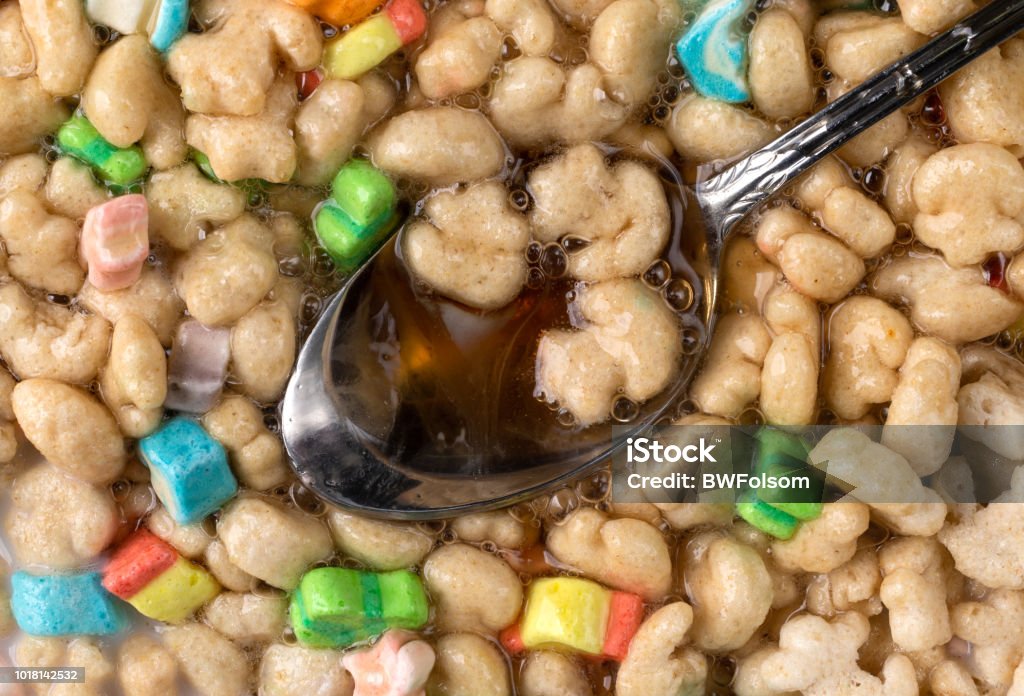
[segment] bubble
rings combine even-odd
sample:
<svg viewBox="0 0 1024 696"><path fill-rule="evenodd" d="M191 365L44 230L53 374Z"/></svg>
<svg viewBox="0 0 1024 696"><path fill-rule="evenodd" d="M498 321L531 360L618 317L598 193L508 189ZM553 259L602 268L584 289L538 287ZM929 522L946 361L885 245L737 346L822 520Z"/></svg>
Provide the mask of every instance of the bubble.
<svg viewBox="0 0 1024 696"><path fill-rule="evenodd" d="M653 289L658 290L662 288L671 278L671 268L667 262L661 258L653 262L644 272L642 276L643 282Z"/></svg>
<svg viewBox="0 0 1024 696"><path fill-rule="evenodd" d="M684 355L688 356L692 356L699 352L702 346L701 335L697 330L691 327L683 328L681 335L682 350Z"/></svg>
<svg viewBox="0 0 1024 696"><path fill-rule="evenodd" d="M610 472L607 470L602 470L591 476L580 480L576 485L576 492L578 496L584 503L595 504L603 500L607 497L610 490Z"/></svg>
<svg viewBox="0 0 1024 696"><path fill-rule="evenodd" d="M556 414L556 421L561 425L568 428L576 425L576 419L572 412L564 408L560 408Z"/></svg>
<svg viewBox="0 0 1024 696"><path fill-rule="evenodd" d="M509 203L515 210L524 211L529 207L529 195L524 189L513 189L509 195ZM535 263L539 258L539 252L538 254L538 258L530 263Z"/></svg>
<svg viewBox="0 0 1024 696"><path fill-rule="evenodd" d="M538 289L544 285L545 279L544 273L538 267L531 267L528 271L526 284L529 289Z"/></svg>
<svg viewBox="0 0 1024 696"><path fill-rule="evenodd" d="M455 104L463 109L474 110L479 108L481 104L480 99L475 93L467 93L457 96L455 99Z"/></svg>
<svg viewBox="0 0 1024 696"><path fill-rule="evenodd" d="M671 281L664 289L664 296L665 300L675 311L684 312L691 308L694 300L694 293L692 285L684 279L678 278Z"/></svg>
<svg viewBox="0 0 1024 696"><path fill-rule="evenodd" d="M571 513L579 507L579 499L573 490L569 488L562 488L552 494L548 501L546 508L546 515L553 523L557 524L564 521Z"/></svg>
<svg viewBox="0 0 1024 696"><path fill-rule="evenodd" d="M740 413L737 419L737 423L740 425L749 426L759 426L765 424L765 419L763 413L757 407L749 407Z"/></svg>
<svg viewBox="0 0 1024 696"><path fill-rule="evenodd" d="M611 412L611 417L618 422L623 423L628 423L634 421L639 414L639 405L634 401L622 395L616 397L612 405Z"/></svg>
<svg viewBox="0 0 1024 696"><path fill-rule="evenodd" d="M543 246L537 242L531 242L526 249L526 259L528 263L535 264L539 262L543 251Z"/></svg>
<svg viewBox="0 0 1024 696"><path fill-rule="evenodd" d="M509 514L517 521L524 524L532 522L536 517L536 513L532 504L528 503L520 503L508 509Z"/></svg>
<svg viewBox="0 0 1024 696"><path fill-rule="evenodd" d="M663 104L654 109L653 114L654 119L658 122L661 123L665 121L670 117L671 113L671 109L666 105Z"/></svg>
<svg viewBox="0 0 1024 696"><path fill-rule="evenodd" d="M815 69L820 70L825 66L825 56L824 51L817 47L811 49L810 54L811 62Z"/></svg>
<svg viewBox="0 0 1024 696"><path fill-rule="evenodd" d="M590 240L580 237L568 235L561 239L561 244L565 251L569 254L577 253L585 249L591 244Z"/></svg>
<svg viewBox="0 0 1024 696"><path fill-rule="evenodd" d="M539 263L540 268L545 275L553 279L561 278L567 272L568 266L568 259L566 253L558 243L551 243L544 247Z"/></svg>
<svg viewBox="0 0 1024 696"><path fill-rule="evenodd" d="M102 46L109 42L111 37L111 31L105 26L97 25L93 27L93 39L96 44Z"/></svg>
<svg viewBox="0 0 1024 696"><path fill-rule="evenodd" d="M498 552L498 547L493 541L487 540L480 543L480 550L481 550L487 553L494 554Z"/></svg>
<svg viewBox="0 0 1024 696"><path fill-rule="evenodd" d="M691 399L684 399L678 406L676 410L676 419L681 418L698 412L699 411L697 403Z"/></svg>
<svg viewBox="0 0 1024 696"><path fill-rule="evenodd" d="M447 522L443 520L428 520L426 521L419 521L415 523L417 528L422 532L430 536L436 536L442 533L447 526Z"/></svg>
<svg viewBox="0 0 1024 696"><path fill-rule="evenodd" d="M275 433L279 432L280 428L280 422L278 416L274 413L269 413L264 415L264 424L270 432Z"/></svg>
<svg viewBox="0 0 1024 696"><path fill-rule="evenodd" d="M324 514L326 511L326 505L310 490L298 482L292 485L289 493L290 499L297 508L309 514L317 516Z"/></svg>
<svg viewBox="0 0 1024 696"><path fill-rule="evenodd" d="M46 297L48 301L54 304L62 305L66 306L71 304L71 298L66 295L50 293Z"/></svg>
<svg viewBox="0 0 1024 696"><path fill-rule="evenodd" d="M718 657L713 660L710 672L711 681L716 685L722 687L727 686L731 684L735 676L737 665L735 659L728 657Z"/></svg>
<svg viewBox="0 0 1024 696"><path fill-rule="evenodd" d="M520 56L521 52L514 38L510 36L507 36L504 41L501 48L501 56L504 61L510 61Z"/></svg>
<svg viewBox="0 0 1024 696"><path fill-rule="evenodd" d="M123 502L127 497L131 490L131 483L127 480L122 479L114 482L110 487L111 494L115 501L119 503Z"/></svg>
<svg viewBox="0 0 1024 696"><path fill-rule="evenodd" d="M897 244L908 245L912 243L914 239L914 235L913 228L908 224L902 223L896 226L895 240Z"/></svg>

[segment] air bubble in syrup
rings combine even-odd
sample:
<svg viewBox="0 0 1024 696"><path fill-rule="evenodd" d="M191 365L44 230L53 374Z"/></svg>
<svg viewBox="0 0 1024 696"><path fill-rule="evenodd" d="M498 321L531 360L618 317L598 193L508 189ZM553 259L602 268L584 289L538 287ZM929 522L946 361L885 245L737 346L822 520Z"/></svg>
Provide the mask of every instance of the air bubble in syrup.
<svg viewBox="0 0 1024 696"><path fill-rule="evenodd" d="M544 274L538 267L531 267L528 271L526 284L529 289L538 289L544 285Z"/></svg>
<svg viewBox="0 0 1024 696"><path fill-rule="evenodd" d="M651 264L642 275L643 282L653 289L658 290L662 288L671 278L671 267L664 259L658 259Z"/></svg>
<svg viewBox="0 0 1024 696"><path fill-rule="evenodd" d="M675 311L682 312L687 311L693 304L694 294L692 285L684 279L678 278L669 283L664 291L664 296L666 301Z"/></svg>
<svg viewBox="0 0 1024 696"><path fill-rule="evenodd" d="M580 237L569 235L562 238L561 243L562 246L568 254L572 254L577 253L587 248L591 244L590 240Z"/></svg>
<svg viewBox="0 0 1024 696"><path fill-rule="evenodd" d="M634 401L625 396L619 395L612 404L611 414L612 418L617 421L623 423L628 423L633 421L639 414L639 405Z"/></svg>
<svg viewBox="0 0 1024 696"><path fill-rule="evenodd" d="M561 278L568 271L568 260L565 252L558 243L547 244L542 253L539 264L541 269L546 276L553 279Z"/></svg>
<svg viewBox="0 0 1024 696"><path fill-rule="evenodd" d="M537 242L531 242L526 249L526 259L528 263L535 264L540 261L541 255L543 251L542 245Z"/></svg>

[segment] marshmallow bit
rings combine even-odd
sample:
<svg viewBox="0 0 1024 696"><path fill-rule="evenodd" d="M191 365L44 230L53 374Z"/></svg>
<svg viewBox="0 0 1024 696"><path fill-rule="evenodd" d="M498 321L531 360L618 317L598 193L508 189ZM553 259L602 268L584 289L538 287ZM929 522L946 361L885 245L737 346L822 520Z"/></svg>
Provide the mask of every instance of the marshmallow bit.
<svg viewBox="0 0 1024 696"><path fill-rule="evenodd" d="M178 411L192 413L205 413L216 404L225 381L230 353L230 330L222 327L208 327L196 320L187 320L180 325L171 350L168 369L168 389L164 407Z"/></svg>
<svg viewBox="0 0 1024 696"><path fill-rule="evenodd" d="M353 696L424 696L424 686L435 662L435 654L430 645L423 640L411 640L412 634L391 629L371 648L347 654L342 659L344 667L352 674L355 685Z"/></svg>
<svg viewBox="0 0 1024 696"><path fill-rule="evenodd" d="M81 252L88 265L88 278L90 283L101 291L113 291L129 287L137 281L149 252L148 227L148 205L145 197L139 193L115 198L103 204L94 207L87 213L81 237Z"/></svg>

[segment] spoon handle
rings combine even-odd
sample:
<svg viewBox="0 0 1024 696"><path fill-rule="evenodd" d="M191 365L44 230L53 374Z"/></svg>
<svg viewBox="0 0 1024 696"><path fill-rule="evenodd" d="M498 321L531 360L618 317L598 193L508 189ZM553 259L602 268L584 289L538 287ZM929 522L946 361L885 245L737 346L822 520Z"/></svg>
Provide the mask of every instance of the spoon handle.
<svg viewBox="0 0 1024 696"><path fill-rule="evenodd" d="M760 203L778 191L814 164L868 128L938 84L971 61L1024 29L1024 0L995 0L951 29L895 63L797 125L778 139L736 163L725 171L697 186L697 195L706 223L720 246L738 222Z"/></svg>

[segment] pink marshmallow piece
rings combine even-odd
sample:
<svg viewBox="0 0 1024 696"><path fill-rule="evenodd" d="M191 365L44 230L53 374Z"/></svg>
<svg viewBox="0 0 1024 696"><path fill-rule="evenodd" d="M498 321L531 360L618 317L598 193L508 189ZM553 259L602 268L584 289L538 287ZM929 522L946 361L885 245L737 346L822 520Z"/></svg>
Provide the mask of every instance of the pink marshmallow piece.
<svg viewBox="0 0 1024 696"><path fill-rule="evenodd" d="M223 327L208 327L195 320L187 320L180 324L172 346L168 366L168 388L164 407L177 411L200 414L206 412L216 404L225 382L230 354L230 330Z"/></svg>
<svg viewBox="0 0 1024 696"><path fill-rule="evenodd" d="M430 645L423 640L414 640L412 635L401 631L389 630L371 648L346 654L342 659L344 667L352 674L355 685L353 696L425 696L424 686L435 663L435 654Z"/></svg>
<svg viewBox="0 0 1024 696"><path fill-rule="evenodd" d="M112 291L129 287L138 280L143 265L149 253L148 226L148 202L142 194L131 194L115 198L106 203L94 207L87 213L81 237L81 252L88 265L88 277L91 284L101 291Z"/></svg>

